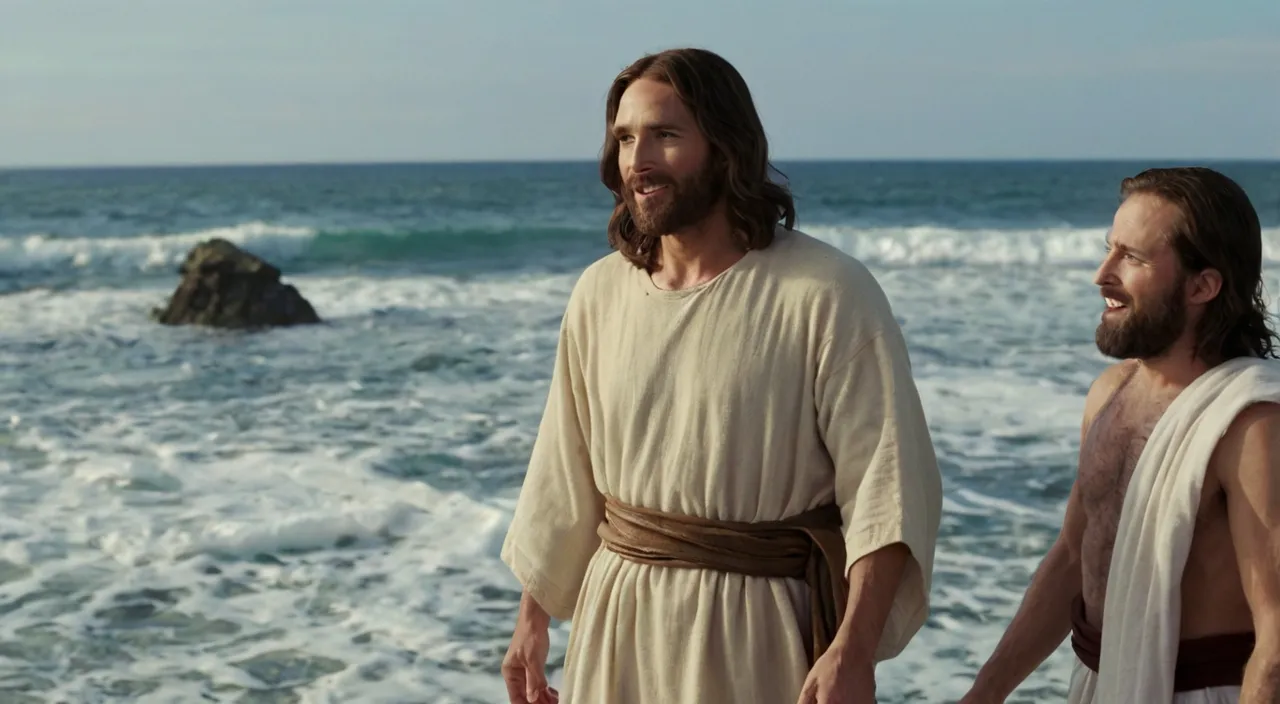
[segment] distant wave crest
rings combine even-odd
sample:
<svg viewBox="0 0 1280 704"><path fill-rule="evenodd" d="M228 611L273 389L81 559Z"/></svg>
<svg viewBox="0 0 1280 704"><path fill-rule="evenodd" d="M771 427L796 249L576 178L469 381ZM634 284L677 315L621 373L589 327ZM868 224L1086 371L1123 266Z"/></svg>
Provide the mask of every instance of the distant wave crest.
<svg viewBox="0 0 1280 704"><path fill-rule="evenodd" d="M100 238L86 237L68 238L34 234L19 238L0 238L0 274L15 274L66 269L132 271L142 272L177 267L195 244L213 238L222 238L252 251L269 260L288 260L305 254L317 232L308 228L276 225L260 222L250 222L232 226L174 234L153 234L116 238Z"/></svg>
<svg viewBox="0 0 1280 704"><path fill-rule="evenodd" d="M1051 265L1074 268L1097 267L1103 256L1107 228L982 229L959 230L932 226L866 228L817 226L806 228L807 232L834 245L867 263L885 266L952 266ZM1266 263L1280 263L1280 227L1263 230L1263 258Z"/></svg>
<svg viewBox="0 0 1280 704"><path fill-rule="evenodd" d="M212 238L223 238L290 271L305 271L337 265L375 264L381 262L466 263L482 269L486 260L590 250L592 243L603 244L602 235L580 230L551 228L524 230L489 228L396 232L372 230L321 231L310 227L288 226L256 221L237 225L171 234L148 234L129 237L53 237L37 233L22 237L0 238L0 276L77 271L117 275L176 270L194 245Z"/></svg>
<svg viewBox="0 0 1280 704"><path fill-rule="evenodd" d="M114 274L155 272L176 269L193 245L214 237L222 237L291 271L385 262L460 263L477 270L492 262L592 254L606 251L603 231L565 228L505 229L482 228L397 232L373 230L328 231L256 221L224 227L171 234L153 234L116 238L27 236L0 238L0 276L44 272L97 271ZM1051 265L1075 268L1096 266L1101 257L1105 228L985 229L958 229L936 226L871 227L812 225L801 229L872 265L889 267L912 266L966 266ZM1263 230L1264 261L1280 263L1280 227Z"/></svg>

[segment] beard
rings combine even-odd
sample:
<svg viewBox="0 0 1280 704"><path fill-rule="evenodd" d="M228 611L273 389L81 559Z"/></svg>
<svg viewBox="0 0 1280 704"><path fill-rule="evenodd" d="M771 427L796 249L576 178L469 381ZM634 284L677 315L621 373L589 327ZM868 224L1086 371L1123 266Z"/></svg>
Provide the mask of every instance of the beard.
<svg viewBox="0 0 1280 704"><path fill-rule="evenodd" d="M634 178L623 186L624 200L639 234L648 237L657 237L695 226L707 218L724 193L724 174L709 158L702 168L695 174L679 179L663 174L658 174ZM636 188L665 184L667 191L658 202L645 205L639 203L636 196Z"/></svg>
<svg viewBox="0 0 1280 704"><path fill-rule="evenodd" d="M1110 357L1118 359L1150 359L1158 357L1167 352L1184 332L1187 319L1187 310L1182 295L1183 287L1180 281L1160 299L1136 307L1131 299L1127 304L1126 314L1118 320L1103 320L1096 329L1095 341L1100 352Z"/></svg>

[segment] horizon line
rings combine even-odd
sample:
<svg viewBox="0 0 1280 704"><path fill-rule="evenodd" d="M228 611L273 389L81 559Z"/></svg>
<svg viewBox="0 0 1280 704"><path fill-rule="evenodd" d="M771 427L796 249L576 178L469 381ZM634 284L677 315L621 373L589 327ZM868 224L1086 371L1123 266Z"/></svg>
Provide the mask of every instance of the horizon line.
<svg viewBox="0 0 1280 704"><path fill-rule="evenodd" d="M153 162L82 164L30 164L0 165L0 172L178 169L339 167L420 166L486 166L596 164L598 158L534 158L512 159L484 158L459 159L353 160L309 160L198 162ZM1034 164L1130 164L1143 162L1154 164L1199 164L1210 163L1255 164L1280 163L1280 157L1045 157L814 157L770 158L771 164Z"/></svg>

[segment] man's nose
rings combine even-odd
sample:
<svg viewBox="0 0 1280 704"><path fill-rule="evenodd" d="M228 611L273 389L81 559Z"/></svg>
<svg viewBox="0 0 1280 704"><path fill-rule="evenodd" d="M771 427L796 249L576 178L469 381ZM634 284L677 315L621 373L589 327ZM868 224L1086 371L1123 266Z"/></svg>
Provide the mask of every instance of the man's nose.
<svg viewBox="0 0 1280 704"><path fill-rule="evenodd" d="M642 135L634 138L628 153L629 160L628 167L633 174L642 175L654 169L656 165L655 152L653 148L653 141Z"/></svg>
<svg viewBox="0 0 1280 704"><path fill-rule="evenodd" d="M1100 286L1109 283L1114 283L1117 278L1114 271L1114 258L1112 253L1108 253L1095 272L1093 283Z"/></svg>

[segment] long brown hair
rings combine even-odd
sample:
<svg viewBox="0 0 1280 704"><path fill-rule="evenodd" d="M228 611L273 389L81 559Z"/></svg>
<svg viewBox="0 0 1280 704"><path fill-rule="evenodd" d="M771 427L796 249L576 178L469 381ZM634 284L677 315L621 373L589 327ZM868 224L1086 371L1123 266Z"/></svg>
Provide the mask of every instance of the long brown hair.
<svg viewBox="0 0 1280 704"><path fill-rule="evenodd" d="M1269 323L1263 291L1261 227L1258 215L1246 193L1237 183L1219 172L1203 167L1151 168L1122 181L1120 192L1122 200L1139 193L1153 195L1177 207L1183 217L1170 239L1185 272L1196 273L1212 268L1222 276L1221 291L1207 305L1197 329L1197 353L1202 359L1220 361L1247 356L1263 358L1275 357L1280 339Z"/></svg>
<svg viewBox="0 0 1280 704"><path fill-rule="evenodd" d="M606 112L606 135L600 163L601 181L615 196L615 206L608 225L608 238L611 245L639 268L652 269L659 251L660 237L639 232L623 197L623 181L618 163L619 143L611 132L623 93L633 82L643 77L669 84L696 119L697 126L709 143L712 168L722 169L729 221L743 248L760 250L770 245L780 219L788 230L794 227L796 214L793 198L788 188L769 179L768 142L745 79L727 60L710 51L693 48L681 48L645 55L617 75L608 93Z"/></svg>

